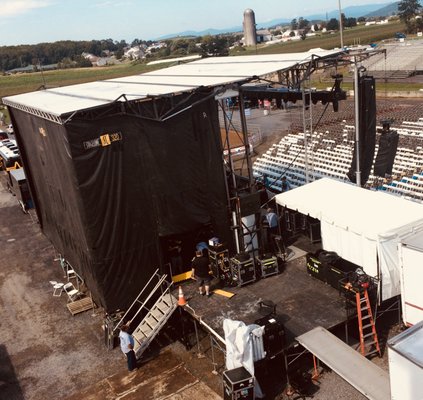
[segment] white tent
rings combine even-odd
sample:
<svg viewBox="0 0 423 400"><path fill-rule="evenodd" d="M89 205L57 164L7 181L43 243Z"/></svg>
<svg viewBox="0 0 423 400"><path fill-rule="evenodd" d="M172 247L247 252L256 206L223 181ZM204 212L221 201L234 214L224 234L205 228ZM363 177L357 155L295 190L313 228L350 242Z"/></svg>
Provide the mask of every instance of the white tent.
<svg viewBox="0 0 423 400"><path fill-rule="evenodd" d="M362 267L367 274L379 278L382 286L382 301L400 294L400 271L398 255L398 244L400 240L409 234L423 229L423 205L384 193L367 190L354 185L324 178L276 196L277 204L321 220L322 245L323 249L336 252L343 258Z"/></svg>

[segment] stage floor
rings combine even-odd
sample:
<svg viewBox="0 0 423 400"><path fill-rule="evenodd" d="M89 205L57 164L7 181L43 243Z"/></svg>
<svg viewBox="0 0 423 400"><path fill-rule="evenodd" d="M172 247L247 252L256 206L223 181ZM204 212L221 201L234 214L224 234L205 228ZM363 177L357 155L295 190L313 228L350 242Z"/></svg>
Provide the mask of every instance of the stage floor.
<svg viewBox="0 0 423 400"><path fill-rule="evenodd" d="M260 302L271 300L276 306L277 319L285 325L287 344L292 343L296 337L305 333L318 326L330 329L344 322L346 318L343 299L337 290L307 274L305 255L288 262L281 273L240 287L225 287L224 290L235 294L231 299L214 293L210 298L198 294L197 284L194 280L182 283L184 293L189 305L184 309L196 319L201 320L224 339L223 320L227 318L242 321L248 325L255 322L259 318L263 316L260 312ZM214 280L211 285L212 291L215 287Z"/></svg>

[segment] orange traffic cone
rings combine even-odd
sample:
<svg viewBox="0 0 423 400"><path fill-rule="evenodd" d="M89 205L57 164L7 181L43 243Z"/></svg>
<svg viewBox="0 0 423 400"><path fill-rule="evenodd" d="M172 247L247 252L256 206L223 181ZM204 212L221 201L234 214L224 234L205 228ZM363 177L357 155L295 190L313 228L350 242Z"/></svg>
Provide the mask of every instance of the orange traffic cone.
<svg viewBox="0 0 423 400"><path fill-rule="evenodd" d="M183 306L187 304L182 288L182 286L179 286L178 304L179 306Z"/></svg>

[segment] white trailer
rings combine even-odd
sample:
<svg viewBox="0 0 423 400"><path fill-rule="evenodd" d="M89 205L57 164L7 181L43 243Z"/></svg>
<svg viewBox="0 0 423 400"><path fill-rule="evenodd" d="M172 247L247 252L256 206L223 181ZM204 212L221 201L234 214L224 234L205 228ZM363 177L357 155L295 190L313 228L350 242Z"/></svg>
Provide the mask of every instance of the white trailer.
<svg viewBox="0 0 423 400"><path fill-rule="evenodd" d="M388 341L389 370L390 375L391 400L418 400L423 399L423 321L422 321L393 338Z"/></svg>
<svg viewBox="0 0 423 400"><path fill-rule="evenodd" d="M423 292L422 288L423 266L423 231L407 236L399 244L399 253L401 272L401 297L403 321L405 325L410 326L414 325L423 320Z"/></svg>

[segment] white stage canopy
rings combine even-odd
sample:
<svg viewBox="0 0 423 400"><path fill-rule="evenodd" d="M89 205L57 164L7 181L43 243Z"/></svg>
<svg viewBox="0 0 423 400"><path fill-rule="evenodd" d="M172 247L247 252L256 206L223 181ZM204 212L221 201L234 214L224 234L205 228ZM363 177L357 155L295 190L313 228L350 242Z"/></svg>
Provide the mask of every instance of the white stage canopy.
<svg viewBox="0 0 423 400"><path fill-rule="evenodd" d="M201 87L216 87L238 82L242 82L255 76L259 77L280 71L284 71L320 58L332 57L344 53L340 50L331 50L314 49L300 53L226 57L211 57L138 75L44 90L3 98L3 103L9 106L23 110L40 116L44 113L58 117L82 110L90 109L111 103L125 94L126 100L139 100L151 97L192 91ZM119 101L126 101L122 97Z"/></svg>
<svg viewBox="0 0 423 400"><path fill-rule="evenodd" d="M341 257L362 267L368 275L381 278L382 290L382 301L400 294L400 269L398 255L398 242L406 236L423 229L423 205L378 191L372 191L349 184L327 178L323 178L314 182L275 196L277 204L321 220L322 247L326 250L334 251Z"/></svg>

